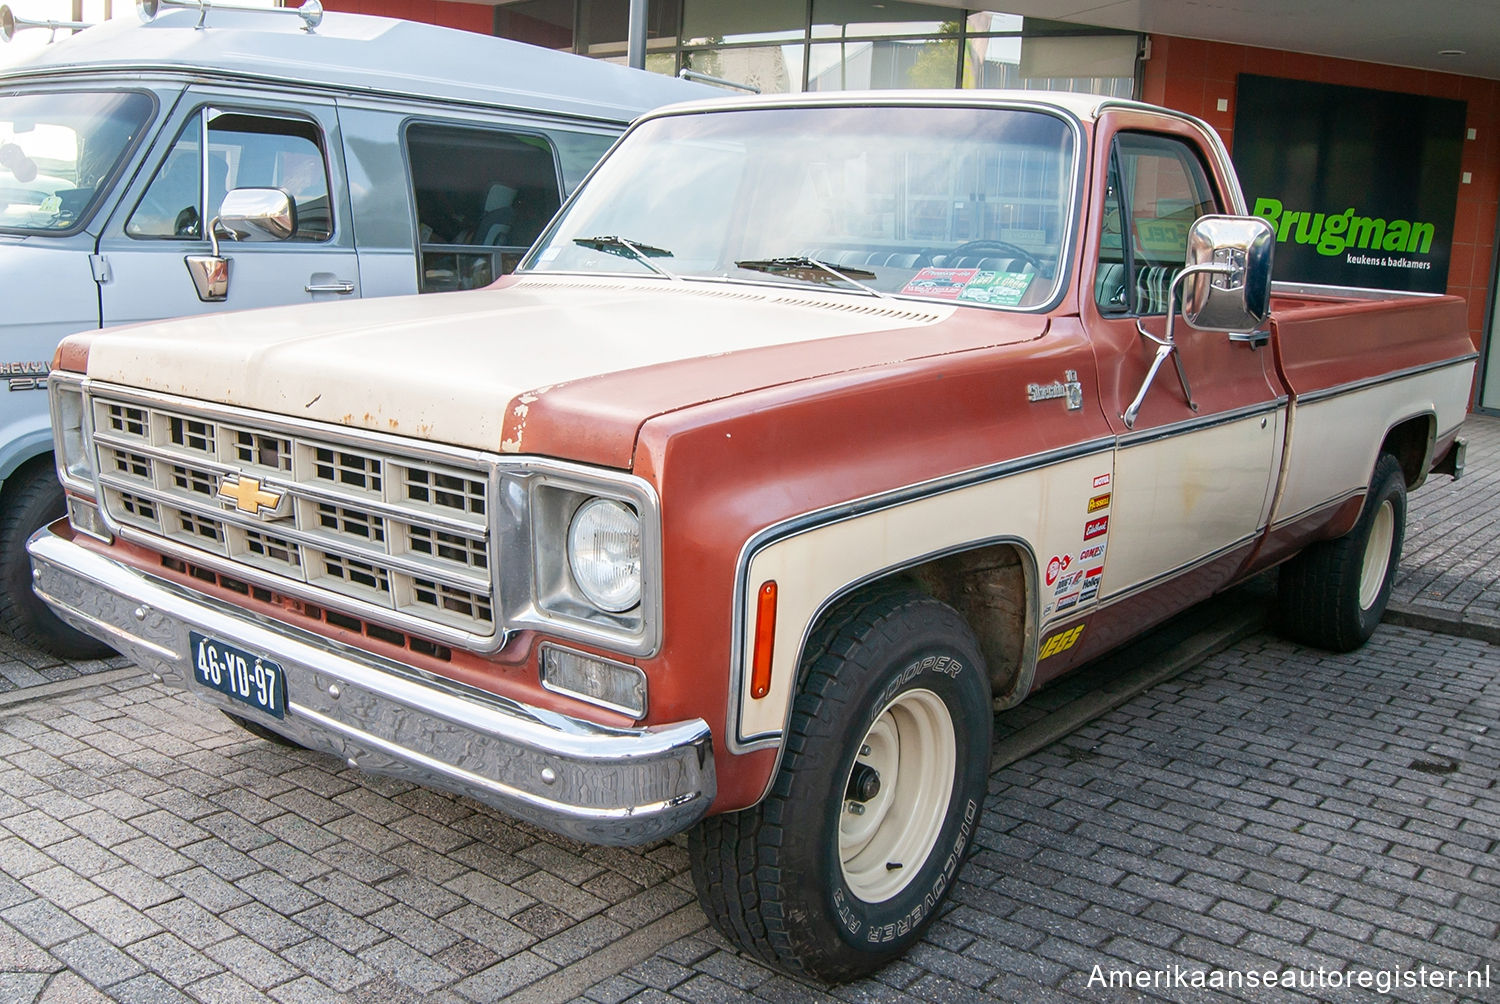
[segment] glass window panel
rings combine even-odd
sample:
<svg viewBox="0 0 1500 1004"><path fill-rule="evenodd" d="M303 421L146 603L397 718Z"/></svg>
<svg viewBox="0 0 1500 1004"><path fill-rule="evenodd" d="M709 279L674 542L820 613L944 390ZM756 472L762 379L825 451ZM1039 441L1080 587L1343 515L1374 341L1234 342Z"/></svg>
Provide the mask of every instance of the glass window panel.
<svg viewBox="0 0 1500 1004"><path fill-rule="evenodd" d="M758 0L752 4L739 0L683 0L683 38L687 44L710 45L804 38L807 11L805 0Z"/></svg>
<svg viewBox="0 0 1500 1004"><path fill-rule="evenodd" d="M11 91L0 97L0 229L40 233L63 233L81 226L121 165L127 151L133 147L155 107L151 98L143 93L48 92L33 94Z"/></svg>
<svg viewBox="0 0 1500 1004"><path fill-rule="evenodd" d="M500 36L556 50L571 50L574 43L574 0L523 0L523 2L502 5L495 8L495 33Z"/></svg>
<svg viewBox="0 0 1500 1004"><path fill-rule="evenodd" d="M814 38L863 37L883 37L909 35L957 34L959 11L950 8L916 3L890 2L876 5L864 0L814 0L812 16L812 30Z"/></svg>
<svg viewBox="0 0 1500 1004"><path fill-rule="evenodd" d="M796 93L802 90L802 60L804 48L800 43L793 45L737 47L697 50L684 53L684 63L690 69L716 77L759 88L760 93Z"/></svg>
<svg viewBox="0 0 1500 1004"><path fill-rule="evenodd" d="M576 41L580 51L595 54L624 50L628 38L629 22L629 0L579 0L579 32ZM667 40L668 44L676 42L680 7L679 0L651 0L647 8L647 31L648 45L651 40Z"/></svg>
<svg viewBox="0 0 1500 1004"><path fill-rule="evenodd" d="M970 14L967 19L967 30L970 34L996 32L1020 33L1025 19L1019 15L989 11L979 11Z"/></svg>
<svg viewBox="0 0 1500 1004"><path fill-rule="evenodd" d="M963 71L963 88L1003 88L1077 91L1126 98L1133 98L1135 84L1133 58L1128 72L1120 76L1070 77L1027 76L1022 73L1023 44L1036 40L1014 37L982 37L968 39Z"/></svg>
<svg viewBox="0 0 1500 1004"><path fill-rule="evenodd" d="M831 91L853 89L953 88L956 84L958 45L956 37L927 40L885 40L814 44L810 46L808 91Z"/></svg>

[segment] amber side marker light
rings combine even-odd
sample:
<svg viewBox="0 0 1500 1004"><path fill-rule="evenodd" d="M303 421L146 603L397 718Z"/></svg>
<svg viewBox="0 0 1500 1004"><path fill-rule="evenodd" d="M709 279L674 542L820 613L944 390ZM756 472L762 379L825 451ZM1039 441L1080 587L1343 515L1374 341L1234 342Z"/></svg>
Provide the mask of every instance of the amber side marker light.
<svg viewBox="0 0 1500 1004"><path fill-rule="evenodd" d="M757 616L752 660L751 689L751 698L758 699L766 697L770 688L778 590L776 582L772 580L764 583L759 589L757 601Z"/></svg>

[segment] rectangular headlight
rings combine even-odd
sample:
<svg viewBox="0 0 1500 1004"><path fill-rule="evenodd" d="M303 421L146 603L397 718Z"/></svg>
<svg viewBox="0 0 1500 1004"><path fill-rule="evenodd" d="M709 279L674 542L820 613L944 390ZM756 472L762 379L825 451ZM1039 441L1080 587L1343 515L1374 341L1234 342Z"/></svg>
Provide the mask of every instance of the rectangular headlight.
<svg viewBox="0 0 1500 1004"><path fill-rule="evenodd" d="M93 493L93 470L88 451L88 440L84 426L84 400L81 388L73 382L61 382L54 376L49 383L54 435L55 459L60 479L68 486Z"/></svg>
<svg viewBox="0 0 1500 1004"><path fill-rule="evenodd" d="M637 667L545 644L541 647L540 668L541 682L546 689L569 696L640 719L645 715L647 704L645 673Z"/></svg>

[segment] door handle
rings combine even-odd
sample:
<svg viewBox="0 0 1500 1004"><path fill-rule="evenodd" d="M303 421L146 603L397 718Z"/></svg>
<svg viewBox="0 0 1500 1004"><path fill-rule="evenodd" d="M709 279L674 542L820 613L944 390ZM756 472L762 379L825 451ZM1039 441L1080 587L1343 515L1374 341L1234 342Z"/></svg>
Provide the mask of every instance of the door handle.
<svg viewBox="0 0 1500 1004"><path fill-rule="evenodd" d="M342 280L310 283L304 287L306 292L312 293L327 292L342 294L352 294L355 290L355 285L352 281Z"/></svg>

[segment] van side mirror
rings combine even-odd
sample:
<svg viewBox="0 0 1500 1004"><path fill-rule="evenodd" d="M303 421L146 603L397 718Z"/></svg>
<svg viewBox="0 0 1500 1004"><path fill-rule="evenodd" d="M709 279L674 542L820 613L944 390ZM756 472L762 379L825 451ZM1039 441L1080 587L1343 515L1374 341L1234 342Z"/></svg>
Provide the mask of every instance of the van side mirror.
<svg viewBox="0 0 1500 1004"><path fill-rule="evenodd" d="M238 188L226 193L212 231L221 231L232 240L250 242L283 241L291 238L297 227L296 201L286 191L276 188Z"/></svg>
<svg viewBox="0 0 1500 1004"><path fill-rule="evenodd" d="M1269 314L1272 258L1275 236L1273 227L1264 218L1211 215L1199 218L1189 230L1185 264L1190 272L1185 277L1182 311L1184 320L1194 329L1233 332L1247 332L1264 323Z"/></svg>
<svg viewBox="0 0 1500 1004"><path fill-rule="evenodd" d="M296 202L290 194L278 188L238 188L227 193L222 201L219 213L209 224L208 231L212 249L209 255L187 255L185 260L199 298L202 302L220 302L227 298L229 283L229 260L220 254L219 233L231 240L245 242L276 242L288 240L295 234L297 226Z"/></svg>

